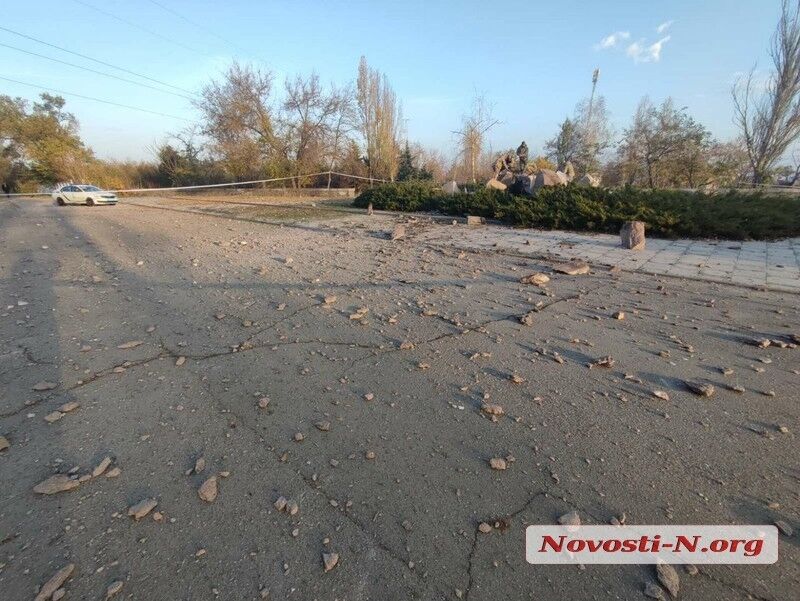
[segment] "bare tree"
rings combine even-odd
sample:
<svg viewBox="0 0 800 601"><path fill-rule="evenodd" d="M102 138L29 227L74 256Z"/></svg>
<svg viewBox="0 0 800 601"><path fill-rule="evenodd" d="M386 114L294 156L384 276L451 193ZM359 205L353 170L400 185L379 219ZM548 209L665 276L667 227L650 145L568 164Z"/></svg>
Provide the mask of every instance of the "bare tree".
<svg viewBox="0 0 800 601"><path fill-rule="evenodd" d="M737 82L732 90L736 122L741 130L745 142L752 171L754 183L764 183L767 179L771 168L792 142L800 136L800 0L783 0L781 14L776 30L772 37L770 53L774 69L762 93L755 81L755 66L744 81Z"/></svg>
<svg viewBox="0 0 800 601"><path fill-rule="evenodd" d="M476 183L477 164L482 150L486 133L500 122L493 117L493 107L488 103L483 95L476 94L473 99L470 113L462 116L461 129L452 132L458 136L459 145L461 149L460 153L467 166L472 183Z"/></svg>
<svg viewBox="0 0 800 601"><path fill-rule="evenodd" d="M203 118L202 133L210 139L213 153L221 158L226 170L236 178L257 174L267 161L276 159L286 161L287 150L283 140L276 132L276 121L271 101L273 78L271 72L263 72L250 66L234 62L219 81L213 80L201 90L201 98L195 103Z"/></svg>
<svg viewBox="0 0 800 601"><path fill-rule="evenodd" d="M369 176L393 179L397 170L399 145L397 139L402 117L402 112L395 93L386 76L381 74L377 69L370 68L365 57L362 56L359 64L356 95L359 125L366 149L366 158Z"/></svg>

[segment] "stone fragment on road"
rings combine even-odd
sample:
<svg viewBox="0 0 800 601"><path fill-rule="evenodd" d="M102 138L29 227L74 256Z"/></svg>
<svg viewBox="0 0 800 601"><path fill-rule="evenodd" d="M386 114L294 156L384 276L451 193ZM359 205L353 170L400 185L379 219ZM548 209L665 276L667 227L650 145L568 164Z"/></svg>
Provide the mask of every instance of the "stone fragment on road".
<svg viewBox="0 0 800 601"><path fill-rule="evenodd" d="M106 600L107 600L119 593L122 589L124 585L123 581L118 580L113 582L107 587L106 594Z"/></svg>
<svg viewBox="0 0 800 601"><path fill-rule="evenodd" d="M285 497L281 496L274 502L274 506L277 511L282 512L286 507L288 503L288 501Z"/></svg>
<svg viewBox="0 0 800 601"><path fill-rule="evenodd" d="M786 522L782 520L775 520L774 524L784 536L791 537L793 534L793 528Z"/></svg>
<svg viewBox="0 0 800 601"><path fill-rule="evenodd" d="M106 471L112 462L112 458L109 456L105 456L92 471L92 477L98 477L106 472Z"/></svg>
<svg viewBox="0 0 800 601"><path fill-rule="evenodd" d="M653 396L663 400L668 401L670 400L669 394L665 392L660 390L653 390L652 393Z"/></svg>
<svg viewBox="0 0 800 601"><path fill-rule="evenodd" d="M491 525L486 522L481 522L478 527L479 531L485 534L492 532L493 528Z"/></svg>
<svg viewBox="0 0 800 601"><path fill-rule="evenodd" d="M34 599L34 601L45 601L52 598L54 593L62 586L71 575L75 568L75 564L70 563L57 571L42 587Z"/></svg>
<svg viewBox="0 0 800 601"><path fill-rule="evenodd" d="M109 479L118 477L121 473L121 469L118 467L113 467L113 468L105 473L106 478L110 478Z"/></svg>
<svg viewBox="0 0 800 601"><path fill-rule="evenodd" d="M3 451L9 448L10 448L10 443L6 437L4 436L0 436L0 451Z"/></svg>
<svg viewBox="0 0 800 601"><path fill-rule="evenodd" d="M658 579L661 584L670 594L673 598L677 598L680 586L680 579L676 570L669 564L661 562L656 565L656 571Z"/></svg>
<svg viewBox="0 0 800 601"><path fill-rule="evenodd" d="M32 390L40 392L54 389L59 385L56 383L46 381L42 381L37 383L33 385Z"/></svg>
<svg viewBox="0 0 800 601"><path fill-rule="evenodd" d="M211 504L216 498L218 493L217 478L216 476L211 476L201 484L198 490L198 496L204 501Z"/></svg>
<svg viewBox="0 0 800 601"><path fill-rule="evenodd" d="M558 520L559 524L569 526L577 526L581 525L580 517L577 511L571 511L559 517Z"/></svg>
<svg viewBox="0 0 800 601"><path fill-rule="evenodd" d="M535 321L535 312L531 311L520 317L519 318L520 323L527 326L532 326Z"/></svg>
<svg viewBox="0 0 800 601"><path fill-rule="evenodd" d="M195 464L193 470L195 474L198 474L202 472L205 468L206 463L204 457L201 456L196 459Z"/></svg>
<svg viewBox="0 0 800 601"><path fill-rule="evenodd" d="M406 230L404 224L396 224L393 229L389 236L390 240L398 240L404 238L406 234Z"/></svg>
<svg viewBox="0 0 800 601"><path fill-rule="evenodd" d="M57 410L46 415L44 418L48 423L53 423L61 419L65 414Z"/></svg>
<svg viewBox="0 0 800 601"><path fill-rule="evenodd" d="M335 295L326 295L323 299L323 303L327 305L334 304L337 300L337 296Z"/></svg>
<svg viewBox="0 0 800 601"><path fill-rule="evenodd" d="M626 314L621 311L617 311L612 314L612 318L613 318L617 320L623 320L626 318Z"/></svg>
<svg viewBox="0 0 800 601"><path fill-rule="evenodd" d="M158 501L153 498L145 498L128 508L128 515L132 517L137 521L144 517L158 505Z"/></svg>
<svg viewBox="0 0 800 601"><path fill-rule="evenodd" d="M489 464L492 469L500 471L506 470L508 466L506 460L502 458L498 457L494 457L489 460Z"/></svg>
<svg viewBox="0 0 800 601"><path fill-rule="evenodd" d="M33 491L39 494L50 495L74 489L80 485L80 482L71 478L67 475L63 474L57 474L48 478L42 482L33 487Z"/></svg>
<svg viewBox="0 0 800 601"><path fill-rule="evenodd" d="M185 364L186 358L185 356L179 356L176 360L175 362L175 366L179 367Z"/></svg>
<svg viewBox="0 0 800 601"><path fill-rule="evenodd" d="M542 286L546 284L550 281L550 277L543 273L538 272L522 277L519 281L523 284L529 284L533 285Z"/></svg>
<svg viewBox="0 0 800 601"><path fill-rule="evenodd" d="M72 401L62 404L57 410L64 413L69 413L79 408L80 406L79 402Z"/></svg>
<svg viewBox="0 0 800 601"><path fill-rule="evenodd" d="M646 247L645 228L645 223L641 221L627 221L622 226L620 230L620 243L623 248L637 251L642 250Z"/></svg>
<svg viewBox="0 0 800 601"><path fill-rule="evenodd" d="M270 399L267 397L261 397L258 401L258 407L262 409L266 409L270 403Z"/></svg>
<svg viewBox="0 0 800 601"><path fill-rule="evenodd" d="M123 350L135 348L145 343L140 340L134 340L128 342L122 343L116 347Z"/></svg>
<svg viewBox="0 0 800 601"><path fill-rule="evenodd" d="M322 553L322 557L324 572L328 572L335 568L339 561L339 554L331 552L332 553Z"/></svg>
<svg viewBox="0 0 800 601"><path fill-rule="evenodd" d="M589 273L590 267L586 262L579 260L573 260L565 263L557 263L552 266L552 269L557 272L572 276L581 275Z"/></svg>
<svg viewBox="0 0 800 601"><path fill-rule="evenodd" d="M643 593L646 597L659 600L664 600L664 592L662 588L655 583L651 581L646 583Z"/></svg>
<svg viewBox="0 0 800 601"><path fill-rule="evenodd" d="M495 416L500 416L504 415L504 410L502 406L498 404L484 402L481 406L480 411L488 415Z"/></svg>
<svg viewBox="0 0 800 601"><path fill-rule="evenodd" d="M685 381L685 384L690 391L699 396L710 397L714 395L716 389L713 385L706 383L701 383L689 381Z"/></svg>
<svg viewBox="0 0 800 601"><path fill-rule="evenodd" d="M324 432L328 432L330 430L331 424L329 421L325 420L321 421L319 421L314 424L317 429Z"/></svg>
<svg viewBox="0 0 800 601"><path fill-rule="evenodd" d="M588 365L591 370L594 367L610 368L614 366L615 362L614 358L610 356L606 356L598 359L592 362Z"/></svg>

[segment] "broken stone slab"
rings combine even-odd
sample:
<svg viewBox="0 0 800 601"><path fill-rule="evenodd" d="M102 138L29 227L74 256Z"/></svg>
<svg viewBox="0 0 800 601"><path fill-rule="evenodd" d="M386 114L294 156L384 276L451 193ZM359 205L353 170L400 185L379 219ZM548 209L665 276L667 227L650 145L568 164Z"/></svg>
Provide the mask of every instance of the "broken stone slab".
<svg viewBox="0 0 800 601"><path fill-rule="evenodd" d="M45 381L37 383L33 385L32 389L39 392L44 391L55 389L59 384L50 382Z"/></svg>
<svg viewBox="0 0 800 601"><path fill-rule="evenodd" d="M105 456L96 467L92 470L92 477L98 477L104 473L112 463L112 458L109 456Z"/></svg>
<svg viewBox="0 0 800 601"><path fill-rule="evenodd" d="M525 284L530 284L540 286L547 284L550 280L549 276L543 273L538 272L527 276L520 278L520 283Z"/></svg>
<svg viewBox="0 0 800 601"><path fill-rule="evenodd" d="M132 517L137 521L144 517L158 505L157 499L151 498L146 498L128 508L128 515Z"/></svg>
<svg viewBox="0 0 800 601"><path fill-rule="evenodd" d="M709 397L713 396L715 392L715 388L713 385L705 383L700 383L688 381L685 381L685 385L690 391L699 396Z"/></svg>
<svg viewBox="0 0 800 601"><path fill-rule="evenodd" d="M75 568L75 564L70 563L56 572L41 588L33 601L45 601L52 598L54 593L61 588L61 587L72 574Z"/></svg>
<svg viewBox="0 0 800 601"><path fill-rule="evenodd" d="M322 553L322 557L324 572L328 572L335 568L339 561L339 554L335 553Z"/></svg>
<svg viewBox="0 0 800 601"><path fill-rule="evenodd" d="M406 233L406 227L402 224L398 224L394 226L394 227L389 237L392 241L401 239L405 237Z"/></svg>
<svg viewBox="0 0 800 601"><path fill-rule="evenodd" d="M38 494L50 495L70 490L77 488L80 484L79 480L74 480L67 475L63 474L57 474L34 486L33 491Z"/></svg>
<svg viewBox="0 0 800 601"><path fill-rule="evenodd" d="M468 215L466 219L467 219L467 226L479 226L485 223L484 217Z"/></svg>
<svg viewBox="0 0 800 601"><path fill-rule="evenodd" d="M580 526L581 522L579 514L577 511L571 511L559 517L558 520L559 524L569 526Z"/></svg>
<svg viewBox="0 0 800 601"><path fill-rule="evenodd" d="M670 564L664 563L657 563L656 570L658 579L661 584L670 594L673 598L677 598L678 596L680 585L680 579L678 573Z"/></svg>
<svg viewBox="0 0 800 601"><path fill-rule="evenodd" d="M552 266L552 269L557 272L572 276L586 274L590 272L590 266L586 262L577 259L564 263L557 263Z"/></svg>
<svg viewBox="0 0 800 601"><path fill-rule="evenodd" d="M491 178L493 179L488 180L485 187L489 189L493 189L503 191L507 189L507 185L497 179Z"/></svg>
<svg viewBox="0 0 800 601"><path fill-rule="evenodd" d="M216 499L218 492L217 480L216 476L212 476L203 482L198 490L198 495L204 502L211 503Z"/></svg>
<svg viewBox="0 0 800 601"><path fill-rule="evenodd" d="M629 221L624 223L620 231L621 244L623 248L634 250L642 250L646 247L645 232L645 223L640 221Z"/></svg>

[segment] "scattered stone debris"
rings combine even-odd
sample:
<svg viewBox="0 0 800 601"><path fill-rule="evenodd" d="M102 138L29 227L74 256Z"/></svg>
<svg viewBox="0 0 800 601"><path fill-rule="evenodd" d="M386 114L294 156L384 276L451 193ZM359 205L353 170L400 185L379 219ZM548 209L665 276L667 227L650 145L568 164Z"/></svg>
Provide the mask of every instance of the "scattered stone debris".
<svg viewBox="0 0 800 601"><path fill-rule="evenodd" d="M559 517L558 520L559 524L569 526L577 526L581 525L581 520L578 511L571 511Z"/></svg>
<svg viewBox="0 0 800 601"><path fill-rule="evenodd" d="M187 358L184 356L180 356L176 359L175 366L178 367L183 366Z"/></svg>
<svg viewBox="0 0 800 601"><path fill-rule="evenodd" d="M58 409L61 413L69 413L79 408L80 403L73 401L62 404Z"/></svg>
<svg viewBox="0 0 800 601"><path fill-rule="evenodd" d="M512 382L516 384L521 384L525 382L524 378L523 378L517 374L512 374L509 378Z"/></svg>
<svg viewBox="0 0 800 601"><path fill-rule="evenodd" d="M73 479L64 474L56 474L33 487L34 492L39 494L50 495L74 489L78 487L80 483L77 479Z"/></svg>
<svg viewBox="0 0 800 601"><path fill-rule="evenodd" d="M661 584L670 594L673 598L677 598L680 586L680 579L678 573L670 564L664 563L658 563L656 566L656 571L658 579Z"/></svg>
<svg viewBox="0 0 800 601"><path fill-rule="evenodd" d="M49 423L53 423L61 419L65 414L57 410L45 415L44 419Z"/></svg>
<svg viewBox="0 0 800 601"><path fill-rule="evenodd" d="M201 456L196 459L195 464L193 470L195 474L199 474L205 470L206 462L203 456Z"/></svg>
<svg viewBox="0 0 800 601"><path fill-rule="evenodd" d="M535 318L534 319L535 312L532 311L527 313L519 318L520 323L527 326L531 326L534 324Z"/></svg>
<svg viewBox="0 0 800 601"><path fill-rule="evenodd" d="M32 389L39 392L44 391L55 389L59 384L50 382L45 381L37 383L33 385Z"/></svg>
<svg viewBox="0 0 800 601"><path fill-rule="evenodd" d="M124 585L124 581L118 580L113 582L107 587L106 594L106 600L107 600L119 593L122 589Z"/></svg>
<svg viewBox="0 0 800 601"><path fill-rule="evenodd" d="M288 501L285 497L281 496L274 502L274 507L280 512L281 512L286 508Z"/></svg>
<svg viewBox="0 0 800 601"><path fill-rule="evenodd" d="M650 581L651 582L647 582L643 591L645 596L653 599L662 600L664 599L664 590L654 582Z"/></svg>
<svg viewBox="0 0 800 601"><path fill-rule="evenodd" d="M557 263L552 266L552 269L557 272L572 276L581 275L589 273L590 267L586 262L579 260L573 260L566 263Z"/></svg>
<svg viewBox="0 0 800 601"><path fill-rule="evenodd" d="M9 448L10 448L10 443L6 437L4 436L0 436L0 451L3 451Z"/></svg>
<svg viewBox="0 0 800 601"><path fill-rule="evenodd" d="M606 356L598 359L588 364L588 367L591 369L595 367L609 368L613 367L615 363L615 359L610 356Z"/></svg>
<svg viewBox="0 0 800 601"><path fill-rule="evenodd" d="M530 284L540 286L542 286L546 284L550 281L550 277L543 273L537 272L530 275L520 278L520 283L525 284Z"/></svg>
<svg viewBox="0 0 800 601"><path fill-rule="evenodd" d="M492 532L493 528L491 525L486 522L481 522L478 527L479 531L485 534Z"/></svg>
<svg viewBox="0 0 800 601"><path fill-rule="evenodd" d="M56 572L41 588L33 601L45 601L52 598L55 592L61 588L61 587L72 574L75 568L75 564L70 563Z"/></svg>
<svg viewBox="0 0 800 601"><path fill-rule="evenodd" d="M621 311L617 311L612 314L612 318L613 318L617 320L623 320L626 318L626 314Z"/></svg>
<svg viewBox="0 0 800 601"><path fill-rule="evenodd" d="M322 553L322 558L324 570L326 573L334 569L337 565L339 561L339 554L331 552L332 553Z"/></svg>
<svg viewBox="0 0 800 601"><path fill-rule="evenodd" d="M112 462L112 458L109 456L105 456L92 471L92 477L98 477L104 474Z"/></svg>
<svg viewBox="0 0 800 601"><path fill-rule="evenodd" d="M775 520L774 524L784 536L791 537L793 534L793 528L786 522L782 520Z"/></svg>
<svg viewBox="0 0 800 601"><path fill-rule="evenodd" d="M334 304L337 300L337 296L335 295L326 295L323 299L323 303L327 305Z"/></svg>
<svg viewBox="0 0 800 601"><path fill-rule="evenodd" d="M376 458L376 454L373 450L369 450L365 452L365 458L368 460L373 460Z"/></svg>
<svg viewBox="0 0 800 601"><path fill-rule="evenodd" d="M128 508L128 515L132 517L137 521L144 517L158 505L158 501L153 498L146 498Z"/></svg>
<svg viewBox="0 0 800 601"><path fill-rule="evenodd" d="M270 400L268 397L261 397L258 402L258 407L262 409L266 409L269 406Z"/></svg>
<svg viewBox="0 0 800 601"><path fill-rule="evenodd" d="M198 495L200 499L208 503L212 503L216 498L218 493L217 478L216 476L211 476L201 484L198 490Z"/></svg>
<svg viewBox="0 0 800 601"><path fill-rule="evenodd" d="M503 408L501 405L483 402L480 409L485 414L495 417L501 416L505 413Z"/></svg>
<svg viewBox="0 0 800 601"><path fill-rule="evenodd" d="M121 473L121 469L120 468L115 466L110 470L106 472L105 476L110 479L118 477Z"/></svg>
<svg viewBox="0 0 800 601"><path fill-rule="evenodd" d="M710 397L714 395L716 390L714 386L710 384L706 383L700 383L688 381L685 381L685 384L690 391L697 395L705 397Z"/></svg>
<svg viewBox="0 0 800 601"><path fill-rule="evenodd" d="M317 429L323 432L327 432L330 431L331 425L330 421L324 420L323 421L319 421L314 424Z"/></svg>
<svg viewBox="0 0 800 601"><path fill-rule="evenodd" d="M669 394L665 392L660 390L653 390L652 393L653 396L663 400L668 401L670 400Z"/></svg>
<svg viewBox="0 0 800 601"><path fill-rule="evenodd" d="M122 343L116 347L123 350L135 348L145 343L140 340L134 340L128 342Z"/></svg>
<svg viewBox="0 0 800 601"><path fill-rule="evenodd" d="M771 340L767 339L753 339L751 343L752 344L760 348L766 348L770 346L771 344Z"/></svg>
<svg viewBox="0 0 800 601"><path fill-rule="evenodd" d="M502 471L508 468L507 462L505 459L498 457L494 457L489 460L489 464L492 469Z"/></svg>
<svg viewBox="0 0 800 601"><path fill-rule="evenodd" d="M404 238L406 234L406 230L404 224L396 224L393 229L389 236L390 240L398 240Z"/></svg>

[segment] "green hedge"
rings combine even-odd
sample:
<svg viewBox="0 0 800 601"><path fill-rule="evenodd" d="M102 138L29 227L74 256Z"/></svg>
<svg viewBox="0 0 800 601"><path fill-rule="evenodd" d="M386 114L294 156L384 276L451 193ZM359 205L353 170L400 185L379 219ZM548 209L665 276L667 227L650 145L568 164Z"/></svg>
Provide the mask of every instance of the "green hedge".
<svg viewBox="0 0 800 601"><path fill-rule="evenodd" d="M625 188L614 189L567 186L542 188L535 197L517 196L506 192L482 188L470 194L445 195L431 184L422 182L405 182L381 185L365 191L355 199L354 206L365 208L371 203L375 209L402 211L433 211L449 215L476 215L524 227L617 233L624 221L638 220L646 222L648 234L664 237L715 238L743 240L749 239L760 240L800 236L800 197L733 191L711 195L684 191Z"/></svg>

